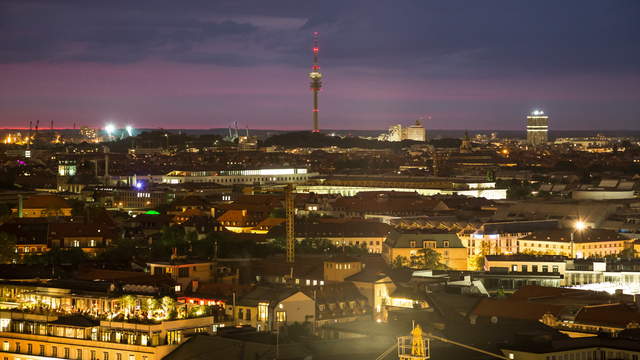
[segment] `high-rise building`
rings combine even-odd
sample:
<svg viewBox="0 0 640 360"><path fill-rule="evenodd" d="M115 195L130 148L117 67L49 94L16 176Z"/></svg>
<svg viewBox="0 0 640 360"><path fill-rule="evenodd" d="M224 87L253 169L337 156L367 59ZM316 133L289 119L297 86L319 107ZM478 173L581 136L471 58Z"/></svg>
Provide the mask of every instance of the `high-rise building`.
<svg viewBox="0 0 640 360"><path fill-rule="evenodd" d="M319 48L318 43L318 32L314 32L313 37L313 62L312 71L309 76L311 82L310 87L313 93L313 107L312 111L313 127L313 132L319 132L318 115L319 110L318 107L318 94L322 86L322 75L319 70L318 59Z"/></svg>
<svg viewBox="0 0 640 360"><path fill-rule="evenodd" d="M403 129L401 124L397 124L390 127L388 132L387 139L389 141L395 142L404 140L403 139Z"/></svg>
<svg viewBox="0 0 640 360"><path fill-rule="evenodd" d="M424 127L420 124L420 121L416 120L415 124L411 125L407 128L406 129L406 139L416 141L426 141L426 131Z"/></svg>
<svg viewBox="0 0 640 360"><path fill-rule="evenodd" d="M534 110L531 114L527 116L527 143L533 146L538 146L546 144L548 141L548 132L549 116L544 114L543 110Z"/></svg>
<svg viewBox="0 0 640 360"><path fill-rule="evenodd" d="M394 125L390 127L385 139L385 140L390 141L401 141L405 140L422 141L426 141L426 131L419 121L416 121L414 124L404 128L401 124Z"/></svg>

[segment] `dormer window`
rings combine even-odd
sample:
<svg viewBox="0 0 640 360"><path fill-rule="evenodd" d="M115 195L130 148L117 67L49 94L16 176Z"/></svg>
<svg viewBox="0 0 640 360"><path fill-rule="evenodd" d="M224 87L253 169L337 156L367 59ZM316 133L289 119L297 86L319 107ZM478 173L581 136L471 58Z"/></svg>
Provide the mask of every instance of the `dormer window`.
<svg viewBox="0 0 640 360"><path fill-rule="evenodd" d="M411 248L415 248L416 246L416 241L410 241L410 246Z"/></svg>
<svg viewBox="0 0 640 360"><path fill-rule="evenodd" d="M442 244L444 248L445 247L449 247L449 242L448 240L444 240Z"/></svg>

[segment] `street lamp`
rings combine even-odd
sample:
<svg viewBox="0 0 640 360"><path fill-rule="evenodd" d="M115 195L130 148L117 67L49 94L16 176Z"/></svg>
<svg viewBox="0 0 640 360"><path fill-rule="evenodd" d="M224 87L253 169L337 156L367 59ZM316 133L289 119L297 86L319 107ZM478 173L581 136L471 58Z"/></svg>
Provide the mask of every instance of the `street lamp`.
<svg viewBox="0 0 640 360"><path fill-rule="evenodd" d="M579 220L574 223L573 229L570 234L571 257L573 259L575 258L574 249L574 234L577 232L581 232L587 228L585 221Z"/></svg>

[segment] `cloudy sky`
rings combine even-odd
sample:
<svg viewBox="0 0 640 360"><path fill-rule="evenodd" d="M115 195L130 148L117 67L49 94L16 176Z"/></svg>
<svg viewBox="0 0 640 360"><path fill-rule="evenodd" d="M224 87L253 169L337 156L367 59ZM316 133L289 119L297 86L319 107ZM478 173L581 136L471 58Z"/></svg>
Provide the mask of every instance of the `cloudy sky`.
<svg viewBox="0 0 640 360"><path fill-rule="evenodd" d="M243 127L270 129L309 129L311 125L311 95L308 78L311 62L311 33L320 32L320 63L325 83L320 96L320 127L327 129L382 129L396 123L407 123L425 117L427 129L522 129L525 114L540 107L550 114L553 129L640 129L640 1L634 0L414 0L320 0L314 1L119 0L0 0L0 127L25 127L31 119L47 124L53 119L57 127L102 126L106 121L152 128L223 128L236 121Z"/></svg>

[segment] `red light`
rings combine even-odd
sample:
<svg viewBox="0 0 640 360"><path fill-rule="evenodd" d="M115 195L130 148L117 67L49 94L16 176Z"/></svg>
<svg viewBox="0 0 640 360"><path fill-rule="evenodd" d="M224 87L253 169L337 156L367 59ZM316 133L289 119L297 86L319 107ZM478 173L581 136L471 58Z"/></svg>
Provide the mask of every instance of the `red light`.
<svg viewBox="0 0 640 360"><path fill-rule="evenodd" d="M311 110L314 112L318 112L320 110L316 109Z"/></svg>
<svg viewBox="0 0 640 360"><path fill-rule="evenodd" d="M313 50L316 54L319 50L319 48L318 47L314 47Z"/></svg>

